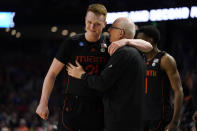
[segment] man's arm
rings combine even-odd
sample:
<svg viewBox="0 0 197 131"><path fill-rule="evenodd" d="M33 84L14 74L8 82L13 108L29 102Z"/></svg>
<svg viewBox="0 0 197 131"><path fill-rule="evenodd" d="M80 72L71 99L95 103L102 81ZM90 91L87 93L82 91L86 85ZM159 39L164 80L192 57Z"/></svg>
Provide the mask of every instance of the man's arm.
<svg viewBox="0 0 197 131"><path fill-rule="evenodd" d="M173 57L167 54L166 54L162 57L161 62L161 68L164 69L167 74L171 84L171 86L174 92L174 110L173 117L171 121L167 127L168 130L171 131L176 131L180 118L181 111L181 107L183 102L183 91L181 81L178 70L177 69L176 63Z"/></svg>
<svg viewBox="0 0 197 131"><path fill-rule="evenodd" d="M83 78L88 84L88 86L89 88L97 90L103 92L107 90L113 86L115 82L119 79L126 70L128 65L128 61L125 59L127 59L124 53L122 52L115 52L111 58L110 59L106 67L101 73L99 76L92 75L88 75L88 73L85 78ZM85 72L80 64L76 61L77 66L75 66L69 63L68 67L67 65L67 70L69 75L75 78L81 79L81 75L85 73Z"/></svg>
<svg viewBox="0 0 197 131"><path fill-rule="evenodd" d="M45 120L47 119L49 114L48 105L48 101L51 94L52 90L53 89L56 77L62 69L64 65L64 64L59 61L55 58L54 59L45 78L44 81L42 91L42 93L39 105L38 106L36 112L41 118Z"/></svg>
<svg viewBox="0 0 197 131"><path fill-rule="evenodd" d="M121 40L113 42L112 42L108 48L108 53L109 51L110 56L119 48L126 45L132 46L136 48L142 52L148 52L152 50L153 49L152 45L148 42L140 39L121 39Z"/></svg>

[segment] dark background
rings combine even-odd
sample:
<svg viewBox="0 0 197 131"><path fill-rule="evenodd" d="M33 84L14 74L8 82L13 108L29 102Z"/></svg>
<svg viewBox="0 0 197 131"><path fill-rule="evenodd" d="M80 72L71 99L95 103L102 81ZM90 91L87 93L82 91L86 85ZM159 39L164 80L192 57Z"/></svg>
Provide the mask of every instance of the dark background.
<svg viewBox="0 0 197 131"><path fill-rule="evenodd" d="M22 128L25 124L27 128L36 130L38 127L51 128L55 129L54 125L57 125L57 114L58 110L56 107L58 106L60 97L58 97L62 92L65 87L64 82L64 70L58 77L49 104L51 113L48 123L39 119L35 114L35 110L40 98L42 85L44 78L60 44L71 32L80 33L84 31L84 23L86 10L89 4L96 3L100 3L105 5L109 12L124 11L132 11L136 10L181 7L186 6L190 8L192 6L197 6L197 0L102 0L98 1L92 0L25 0L0 0L0 11L11 11L16 12L14 29L18 32L21 32L21 37L17 38L11 35L10 31L5 33L5 29L0 28L0 127L18 128ZM161 22L135 23L139 26L150 24L156 25L161 32L161 39L159 48L166 51L174 57L177 63L178 70L179 70L183 86L185 99L183 109L182 121L181 126L181 130L191 129L192 125L191 115L193 111L191 102L190 91L192 87L192 79L193 73L197 68L197 62L196 58L197 54L197 44L196 40L197 32L197 19L191 19L186 20L165 21ZM67 36L62 36L60 32L64 29L68 29L69 33ZM52 26L58 26L58 31L54 33L50 31Z"/></svg>

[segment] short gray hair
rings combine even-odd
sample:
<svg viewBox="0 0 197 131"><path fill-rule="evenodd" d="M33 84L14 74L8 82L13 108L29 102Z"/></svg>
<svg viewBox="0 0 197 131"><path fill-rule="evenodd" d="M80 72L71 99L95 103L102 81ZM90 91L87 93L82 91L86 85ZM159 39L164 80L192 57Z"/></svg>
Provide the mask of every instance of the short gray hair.
<svg viewBox="0 0 197 131"><path fill-rule="evenodd" d="M122 29L124 29L125 34L125 38L129 39L133 39L135 35L136 31L134 22L132 20L125 17L122 17L118 18L118 23Z"/></svg>

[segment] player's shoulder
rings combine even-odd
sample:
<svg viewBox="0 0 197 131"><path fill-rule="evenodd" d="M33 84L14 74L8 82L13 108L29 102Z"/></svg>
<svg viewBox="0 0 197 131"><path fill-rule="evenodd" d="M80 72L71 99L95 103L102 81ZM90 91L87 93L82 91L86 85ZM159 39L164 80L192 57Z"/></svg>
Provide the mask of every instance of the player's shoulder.
<svg viewBox="0 0 197 131"><path fill-rule="evenodd" d="M176 66L176 62L173 56L168 53L165 52L165 53L161 59L161 67L164 69L175 68Z"/></svg>
<svg viewBox="0 0 197 131"><path fill-rule="evenodd" d="M84 34L78 34L74 35L75 36L65 38L62 43L64 45L72 45L72 44L82 40L83 38L84 40Z"/></svg>
<svg viewBox="0 0 197 131"><path fill-rule="evenodd" d="M80 40L85 38L85 34L83 33L79 33L81 34L77 34L69 38L72 40L75 41Z"/></svg>
<svg viewBox="0 0 197 131"><path fill-rule="evenodd" d="M169 63L174 63L175 61L174 57L168 53L166 51L163 55L162 59L160 59L164 62Z"/></svg>

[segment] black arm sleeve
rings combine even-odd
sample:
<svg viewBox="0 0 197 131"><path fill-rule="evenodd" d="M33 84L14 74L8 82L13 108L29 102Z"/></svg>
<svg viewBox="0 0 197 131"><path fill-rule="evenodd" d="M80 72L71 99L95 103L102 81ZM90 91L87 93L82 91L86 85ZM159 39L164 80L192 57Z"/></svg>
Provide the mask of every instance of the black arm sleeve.
<svg viewBox="0 0 197 131"><path fill-rule="evenodd" d="M87 82L89 86L88 86L89 88L97 90L103 92L107 90L113 86L116 82L122 75L126 70L128 65L127 58L127 57L124 52L120 52L116 51L111 57L106 66L105 69L101 72L100 76L88 75L86 79Z"/></svg>

